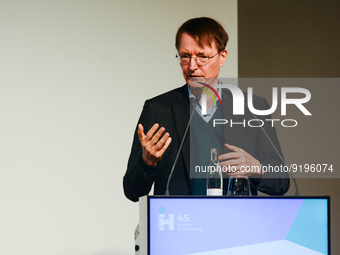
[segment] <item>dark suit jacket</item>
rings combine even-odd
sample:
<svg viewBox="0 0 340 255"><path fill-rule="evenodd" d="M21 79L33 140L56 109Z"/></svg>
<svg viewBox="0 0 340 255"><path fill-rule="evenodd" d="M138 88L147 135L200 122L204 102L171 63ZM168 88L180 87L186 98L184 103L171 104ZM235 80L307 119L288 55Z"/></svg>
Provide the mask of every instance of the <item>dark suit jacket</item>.
<svg viewBox="0 0 340 255"><path fill-rule="evenodd" d="M189 118L190 112L190 106L187 85L181 87L146 101L138 123L142 124L146 132L156 123L165 128L172 138L172 142L164 154L162 158L155 167L151 167L145 164L141 157L142 151L136 128L135 134L126 172L123 181L124 190L126 197L133 201L138 201L139 197L148 194L154 182L154 195L164 195L166 190L167 181ZM223 125L224 131L225 142L243 149L257 159L263 164L282 165L283 163L278 156L272 145L261 128L242 127L236 128L229 125ZM189 132L186 138L172 177L169 190L171 195L190 195L192 191L191 189L190 170L190 137ZM283 195L289 188L289 178L287 174L283 173L266 173L264 177L259 180L251 180L251 187L253 195L256 195L256 190L273 195ZM224 88L222 97L223 103L223 115L225 119L241 122L245 119L252 119L259 118L253 116L245 106L245 116L232 116L232 98L227 89ZM281 155L282 154L276 134L275 129L270 126L272 122L266 122L265 129L270 139ZM254 97L253 104L256 109L268 109L269 107L265 99L258 97ZM262 115L261 119L268 119L268 116L264 117ZM259 125L254 122L251 125ZM223 186L227 189L227 184Z"/></svg>

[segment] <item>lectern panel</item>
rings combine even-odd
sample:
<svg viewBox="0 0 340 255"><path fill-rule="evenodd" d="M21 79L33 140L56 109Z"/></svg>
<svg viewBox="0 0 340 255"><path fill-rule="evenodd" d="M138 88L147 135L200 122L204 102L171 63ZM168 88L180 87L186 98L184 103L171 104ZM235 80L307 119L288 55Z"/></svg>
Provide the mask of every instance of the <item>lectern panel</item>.
<svg viewBox="0 0 340 255"><path fill-rule="evenodd" d="M302 254L306 255L329 254L329 197L244 197L240 198L232 197L150 197L148 206L149 214L148 226L149 240L148 246L150 255L209 255L242 254L259 254L263 255L282 254Z"/></svg>

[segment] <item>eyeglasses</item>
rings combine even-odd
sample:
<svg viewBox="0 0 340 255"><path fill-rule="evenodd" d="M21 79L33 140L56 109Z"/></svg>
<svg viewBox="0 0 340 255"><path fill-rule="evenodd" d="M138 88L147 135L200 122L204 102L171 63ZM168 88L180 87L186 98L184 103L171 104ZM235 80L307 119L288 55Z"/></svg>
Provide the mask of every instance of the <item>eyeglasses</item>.
<svg viewBox="0 0 340 255"><path fill-rule="evenodd" d="M211 57L208 57L203 55L195 56L194 58L197 64L197 65L202 66L207 65L213 57L214 58L218 53L219 55L220 51ZM185 65L189 64L191 60L192 56L187 54L181 54L177 53L176 56L180 64Z"/></svg>

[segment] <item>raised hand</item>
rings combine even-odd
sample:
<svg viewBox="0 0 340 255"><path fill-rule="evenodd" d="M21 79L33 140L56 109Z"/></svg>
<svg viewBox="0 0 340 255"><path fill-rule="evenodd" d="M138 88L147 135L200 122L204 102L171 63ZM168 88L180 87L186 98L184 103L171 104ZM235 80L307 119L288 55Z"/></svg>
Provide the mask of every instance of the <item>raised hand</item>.
<svg viewBox="0 0 340 255"><path fill-rule="evenodd" d="M171 142L171 138L168 132L163 135L165 128L163 127L159 128L159 124L155 123L151 128L145 136L144 132L144 128L142 124L138 124L138 134L141 145L143 150L142 157L145 163L150 166L156 166L159 161Z"/></svg>

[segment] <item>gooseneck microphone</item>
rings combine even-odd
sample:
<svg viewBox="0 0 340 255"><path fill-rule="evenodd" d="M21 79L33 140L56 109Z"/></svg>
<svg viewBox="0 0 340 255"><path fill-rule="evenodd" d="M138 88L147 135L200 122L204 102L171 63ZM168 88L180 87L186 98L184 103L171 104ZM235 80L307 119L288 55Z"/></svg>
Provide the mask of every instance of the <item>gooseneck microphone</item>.
<svg viewBox="0 0 340 255"><path fill-rule="evenodd" d="M198 94L194 102L193 108L185 131L183 136L175 159L170 173L168 178L167 183L165 195L168 196L170 195L169 188L170 183L175 167L178 160L179 155L183 146L184 142L185 139L190 126L195 109L200 100L201 96L201 92L200 94Z"/></svg>
<svg viewBox="0 0 340 255"><path fill-rule="evenodd" d="M280 159L283 164L286 165L285 162L285 161L281 155L271 139L266 131L261 124L260 127L263 132L273 148L275 152ZM289 171L288 170L288 175L290 176L294 183L295 187L295 196L300 196L300 194L297 182L295 178L291 172ZM244 105L248 108L249 108L246 102L244 102ZM252 113L254 119L257 119L254 113ZM257 122L260 124L259 121Z"/></svg>
<svg viewBox="0 0 340 255"><path fill-rule="evenodd" d="M285 165L285 161L278 151L274 144L265 130L261 125L261 128L265 135L275 151L278 156L284 165ZM289 171L288 170L288 175L290 176L294 183L295 187L295 196L300 196L300 194L297 182L295 178L291 172ZM256 118L254 114L253 113L254 118Z"/></svg>
<svg viewBox="0 0 340 255"><path fill-rule="evenodd" d="M271 139L266 131L261 124L260 127L269 142L277 155L280 159L283 164L285 165L285 161L281 155ZM297 182L295 178L291 172L289 171L288 170L288 175L290 176L294 183L295 187L295 196L300 196L300 194ZM232 93L228 90L227 93L229 96L233 97ZM245 101L244 104L248 109L249 107L248 105ZM255 118L253 119L257 119L254 113L252 113L252 116ZM259 121L257 122L260 124Z"/></svg>

